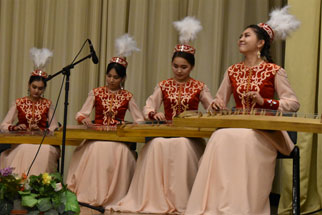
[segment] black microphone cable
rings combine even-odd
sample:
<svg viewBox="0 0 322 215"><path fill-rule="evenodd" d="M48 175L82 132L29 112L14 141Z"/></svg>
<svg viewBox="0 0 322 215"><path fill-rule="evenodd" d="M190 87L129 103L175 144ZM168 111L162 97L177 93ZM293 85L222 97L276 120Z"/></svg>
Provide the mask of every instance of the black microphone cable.
<svg viewBox="0 0 322 215"><path fill-rule="evenodd" d="M52 121L54 118L56 111L60 98L61 94L65 79L65 76L63 76L63 78L59 93L57 98L55 106L52 117L51 118L48 124L47 129L44 130L44 132L43 136L36 153L32 162L28 170L27 175L28 176L31 169L39 153L41 147L45 138L47 135L49 131L49 128L52 122Z"/></svg>
<svg viewBox="0 0 322 215"><path fill-rule="evenodd" d="M86 39L83 44L81 48L71 63L72 64L73 64L80 54L84 47L88 39Z"/></svg>
<svg viewBox="0 0 322 215"><path fill-rule="evenodd" d="M28 169L27 176L28 176L33 165L39 153L39 152L44 140L48 133L48 130L54 118L56 111L60 98L61 94L65 79L65 76L63 76L62 84L61 85L58 96L56 102L53 114L47 127L48 128L44 130L44 132L43 136L36 153L31 163L31 164ZM88 39L86 39L83 44L81 48L71 63L72 64L73 64L80 54L84 47Z"/></svg>

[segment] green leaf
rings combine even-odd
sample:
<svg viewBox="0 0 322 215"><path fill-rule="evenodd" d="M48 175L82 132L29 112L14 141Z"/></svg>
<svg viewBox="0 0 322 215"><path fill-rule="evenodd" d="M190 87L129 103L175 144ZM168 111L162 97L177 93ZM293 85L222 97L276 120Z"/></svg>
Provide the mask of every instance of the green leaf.
<svg viewBox="0 0 322 215"><path fill-rule="evenodd" d="M29 191L19 191L17 192L21 195L27 195L31 194L31 191L27 190Z"/></svg>
<svg viewBox="0 0 322 215"><path fill-rule="evenodd" d="M40 195L41 194L45 193L45 188L44 187L40 187L39 190Z"/></svg>
<svg viewBox="0 0 322 215"><path fill-rule="evenodd" d="M31 193L32 194L22 196L22 206L29 207L31 208L35 206L38 202L39 201L35 198L39 195L35 194Z"/></svg>
<svg viewBox="0 0 322 215"><path fill-rule="evenodd" d="M38 204L37 205L38 209L42 212L47 211L52 208L52 205L49 197L45 198L41 198L38 200Z"/></svg>
<svg viewBox="0 0 322 215"><path fill-rule="evenodd" d="M59 215L59 214L56 210L52 209L44 213L44 215Z"/></svg>
<svg viewBox="0 0 322 215"><path fill-rule="evenodd" d="M56 209L60 214L63 214L65 210L65 206L62 202Z"/></svg>
<svg viewBox="0 0 322 215"><path fill-rule="evenodd" d="M55 180L58 182L62 182L63 181L62 178L61 174L58 172L54 173L51 173L50 176L52 176L54 179Z"/></svg>
<svg viewBox="0 0 322 215"><path fill-rule="evenodd" d="M41 211L37 210L32 210L34 211L30 211L29 210L28 215L39 215L39 212Z"/></svg>
<svg viewBox="0 0 322 215"><path fill-rule="evenodd" d="M72 192L68 190L65 192L66 198L65 211L72 211L78 214L79 212L80 214L80 209L77 199L76 195Z"/></svg>
<svg viewBox="0 0 322 215"><path fill-rule="evenodd" d="M51 187L54 191L56 187L56 184L57 182L53 180L52 180L50 184Z"/></svg>
<svg viewBox="0 0 322 215"><path fill-rule="evenodd" d="M66 205L66 193L65 195L66 191L65 191L63 192L62 192L59 194L60 198L60 202L65 205Z"/></svg>

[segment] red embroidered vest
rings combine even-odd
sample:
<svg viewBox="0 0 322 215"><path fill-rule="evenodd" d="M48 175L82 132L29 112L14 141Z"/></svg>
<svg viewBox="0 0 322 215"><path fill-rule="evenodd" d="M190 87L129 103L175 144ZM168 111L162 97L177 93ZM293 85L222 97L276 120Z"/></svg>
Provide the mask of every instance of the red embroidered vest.
<svg viewBox="0 0 322 215"><path fill-rule="evenodd" d="M18 112L18 124L24 124L29 128L32 124L36 124L39 128L43 130L43 129L47 128L48 115L51 103L52 102L44 98L39 99L36 103L28 98L29 97L24 97L16 100L16 105Z"/></svg>
<svg viewBox="0 0 322 215"><path fill-rule="evenodd" d="M118 124L119 121L124 121L125 114L128 108L129 102L132 98L132 94L129 92L125 90L120 90L116 92L109 91L107 87L100 87L94 89L95 103L94 102L95 110L95 122L96 124L107 125L114 125Z"/></svg>
<svg viewBox="0 0 322 215"><path fill-rule="evenodd" d="M162 93L164 106L165 116L167 120L172 120L174 117L187 110L198 110L198 107L200 99L200 94L204 87L204 83L198 81L191 78L185 83L180 83L176 82L172 77L171 79L165 80L159 83Z"/></svg>
<svg viewBox="0 0 322 215"><path fill-rule="evenodd" d="M257 66L252 67L248 67L241 63L235 64L228 68L228 75L230 79L234 97L236 104L236 108L241 108L249 110L249 109L256 108L277 109L279 105L278 101L273 99L275 91L274 86L275 75L279 70L281 66L271 63L263 62ZM251 91L257 91L264 99L264 105L262 106L259 105L254 101L248 97L245 96L247 92Z"/></svg>

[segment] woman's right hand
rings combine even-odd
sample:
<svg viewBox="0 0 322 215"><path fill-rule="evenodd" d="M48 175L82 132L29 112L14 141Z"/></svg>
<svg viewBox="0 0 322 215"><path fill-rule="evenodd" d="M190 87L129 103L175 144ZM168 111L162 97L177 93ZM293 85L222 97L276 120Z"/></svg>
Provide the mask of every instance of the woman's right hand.
<svg viewBox="0 0 322 215"><path fill-rule="evenodd" d="M93 125L92 120L91 122L90 118L85 118L81 121L83 125L89 126Z"/></svg>
<svg viewBox="0 0 322 215"><path fill-rule="evenodd" d="M212 109L215 110L221 110L226 109L226 108L223 102L218 100L214 100L211 105Z"/></svg>
<svg viewBox="0 0 322 215"><path fill-rule="evenodd" d="M160 121L165 121L166 119L164 114L165 113L159 112L154 115L154 119Z"/></svg>
<svg viewBox="0 0 322 215"><path fill-rule="evenodd" d="M14 126L13 130L16 131L25 131L27 128L28 127L24 124L20 124L16 126Z"/></svg>

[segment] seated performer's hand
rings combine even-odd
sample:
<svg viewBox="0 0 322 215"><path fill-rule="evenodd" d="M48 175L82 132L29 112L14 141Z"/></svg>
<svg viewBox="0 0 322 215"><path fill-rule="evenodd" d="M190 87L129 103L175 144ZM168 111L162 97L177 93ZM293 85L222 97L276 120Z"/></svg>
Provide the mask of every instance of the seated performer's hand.
<svg viewBox="0 0 322 215"><path fill-rule="evenodd" d="M117 130L117 126L116 125L112 125L107 127L107 131L116 131Z"/></svg>
<svg viewBox="0 0 322 215"><path fill-rule="evenodd" d="M93 125L92 121L88 118L85 118L81 121L83 125L89 126Z"/></svg>
<svg viewBox="0 0 322 215"><path fill-rule="evenodd" d="M166 119L164 113L160 112L159 112L155 114L153 118L156 120L161 121L165 121Z"/></svg>
<svg viewBox="0 0 322 215"><path fill-rule="evenodd" d="M30 130L35 131L36 130L40 130L39 126L36 124L31 124L30 126Z"/></svg>
<svg viewBox="0 0 322 215"><path fill-rule="evenodd" d="M218 100L214 100L211 105L211 107L215 110L222 110L226 109L225 105L222 101Z"/></svg>
<svg viewBox="0 0 322 215"><path fill-rule="evenodd" d="M115 131L117 130L117 126L116 125L106 126L96 126L93 124L91 125L93 125L92 129L99 131ZM91 127L90 125L89 127Z"/></svg>
<svg viewBox="0 0 322 215"><path fill-rule="evenodd" d="M16 131L25 131L27 128L28 127L24 124L20 124L18 125L13 127L13 130Z"/></svg>
<svg viewBox="0 0 322 215"><path fill-rule="evenodd" d="M255 91L251 91L247 93L246 94L247 98L248 97L257 103L257 104L262 105L264 104L264 100L263 97L258 93L260 92Z"/></svg>

